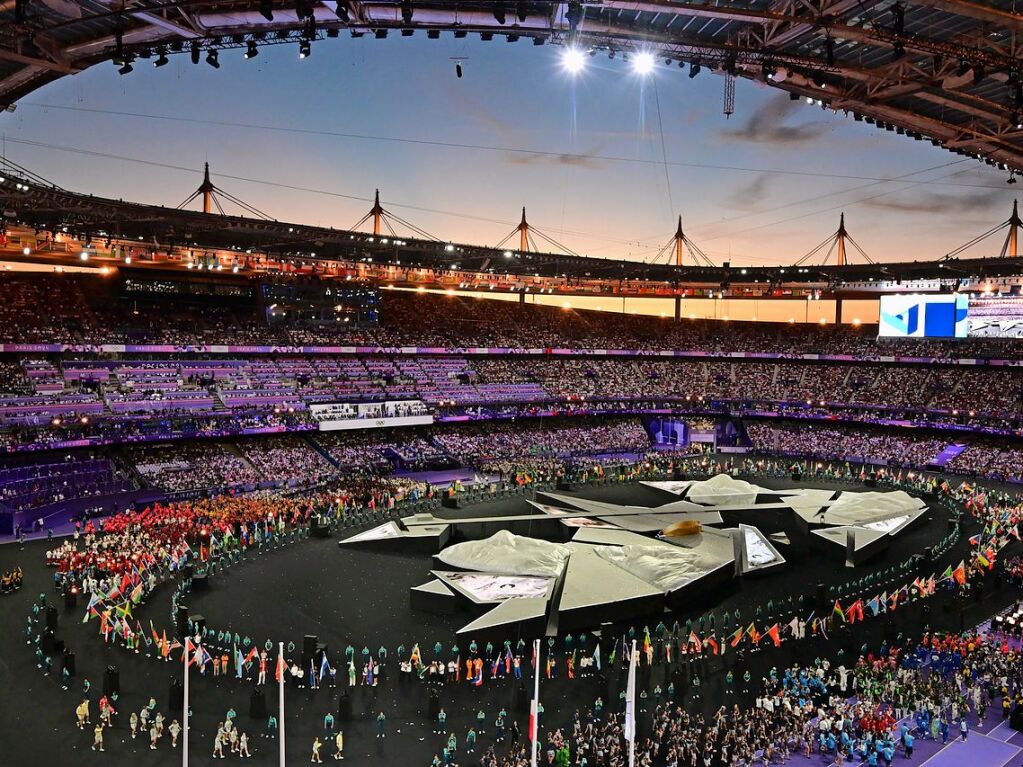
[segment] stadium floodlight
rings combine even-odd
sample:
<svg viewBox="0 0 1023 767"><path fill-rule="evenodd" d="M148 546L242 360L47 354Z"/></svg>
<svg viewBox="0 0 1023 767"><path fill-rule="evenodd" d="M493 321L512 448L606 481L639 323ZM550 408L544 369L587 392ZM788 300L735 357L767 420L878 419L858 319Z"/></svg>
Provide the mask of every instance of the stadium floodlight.
<svg viewBox="0 0 1023 767"><path fill-rule="evenodd" d="M246 59L251 59L259 55L258 48L255 40L250 40L247 44L247 50L243 57Z"/></svg>
<svg viewBox="0 0 1023 767"><path fill-rule="evenodd" d="M571 46L564 49L561 56L561 62L563 69L570 74L575 75L583 71L586 65L586 58L584 52L575 46Z"/></svg>
<svg viewBox="0 0 1023 767"><path fill-rule="evenodd" d="M651 53L644 51L637 54L632 62L632 68L634 73L641 76L645 76L649 74L654 70L655 64L655 59Z"/></svg>
<svg viewBox="0 0 1023 767"><path fill-rule="evenodd" d="M308 39L300 41L299 52L299 58L302 59L308 58L311 54L311 43Z"/></svg>
<svg viewBox="0 0 1023 767"><path fill-rule="evenodd" d="M218 53L216 49L209 49L205 60L208 65L216 69L220 68L218 57Z"/></svg>

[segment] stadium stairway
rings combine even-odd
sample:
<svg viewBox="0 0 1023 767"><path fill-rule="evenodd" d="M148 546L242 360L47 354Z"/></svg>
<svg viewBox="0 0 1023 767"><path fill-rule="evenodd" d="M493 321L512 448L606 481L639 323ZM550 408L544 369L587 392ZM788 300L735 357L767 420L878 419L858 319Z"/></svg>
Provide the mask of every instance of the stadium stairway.
<svg viewBox="0 0 1023 767"><path fill-rule="evenodd" d="M312 435L305 434L301 436L305 442L326 461L329 465L335 469L339 469L341 464L324 448L319 443Z"/></svg>

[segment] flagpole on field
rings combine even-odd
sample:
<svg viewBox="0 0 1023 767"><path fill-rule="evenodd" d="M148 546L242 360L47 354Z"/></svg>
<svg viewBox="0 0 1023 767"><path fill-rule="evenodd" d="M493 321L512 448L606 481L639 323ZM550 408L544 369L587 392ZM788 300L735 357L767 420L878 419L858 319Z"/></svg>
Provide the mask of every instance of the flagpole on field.
<svg viewBox="0 0 1023 767"><path fill-rule="evenodd" d="M530 763L531 767L537 767L538 751L538 732L539 724L538 720L540 675L540 653L541 643L539 638L534 640L534 655L535 659L534 670L534 695L530 707L530 724L531 752Z"/></svg>
<svg viewBox="0 0 1023 767"><path fill-rule="evenodd" d="M285 713L284 702L285 694L284 679L285 675L284 654L284 646L283 642L279 642L279 649L278 668L280 672L278 681L279 691L279 759L280 767L285 767Z"/></svg>
<svg viewBox="0 0 1023 767"><path fill-rule="evenodd" d="M184 646L184 669L183 692L183 708L184 714L183 718L182 741L182 767L188 767L189 741L189 691L190 639L186 634Z"/></svg>
<svg viewBox="0 0 1023 767"><path fill-rule="evenodd" d="M627 682L625 727L625 731L628 747L629 767L635 767L636 714L635 707L636 667L637 653L636 640L632 639L632 644Z"/></svg>

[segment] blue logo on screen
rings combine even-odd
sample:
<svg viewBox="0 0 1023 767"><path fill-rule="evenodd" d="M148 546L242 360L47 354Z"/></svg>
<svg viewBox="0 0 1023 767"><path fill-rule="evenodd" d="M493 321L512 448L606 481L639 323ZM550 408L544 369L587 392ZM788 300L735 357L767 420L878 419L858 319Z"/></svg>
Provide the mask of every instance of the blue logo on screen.
<svg viewBox="0 0 1023 767"><path fill-rule="evenodd" d="M920 304L913 304L904 311L894 314L882 313L882 321L896 331L899 335L912 335L916 333L919 328L919 324Z"/></svg>

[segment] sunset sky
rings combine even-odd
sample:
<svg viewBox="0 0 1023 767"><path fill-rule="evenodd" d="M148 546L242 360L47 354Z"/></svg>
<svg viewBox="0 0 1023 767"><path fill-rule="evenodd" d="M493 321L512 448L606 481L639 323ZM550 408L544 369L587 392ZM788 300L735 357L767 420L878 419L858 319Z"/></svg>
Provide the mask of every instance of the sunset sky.
<svg viewBox="0 0 1023 767"><path fill-rule="evenodd" d="M257 59L245 61L241 51L222 51L219 71L179 55L160 70L141 60L123 77L108 63L50 85L23 99L15 113L0 116L4 154L69 190L177 206L197 186L206 159L219 186L278 219L349 229L367 210L377 187L386 208L442 239L494 245L511 230L525 204L531 224L584 255L650 259L672 235L679 212L690 235L714 260L743 264L791 263L833 232L843 209L853 238L876 260L934 259L1007 218L1016 187L1005 185L1005 175L923 143L894 135L741 80L737 85L737 112L727 121L722 113L722 78L706 71L693 80L676 67L659 64L653 75L640 79L625 62L599 55L574 79L561 70L558 46L533 47L530 43L393 37L386 40L344 38L316 42L311 58L299 61L296 45L263 47ZM991 255L1002 243L992 241L968 255ZM465 57L463 79L456 79L452 57Z"/></svg>

